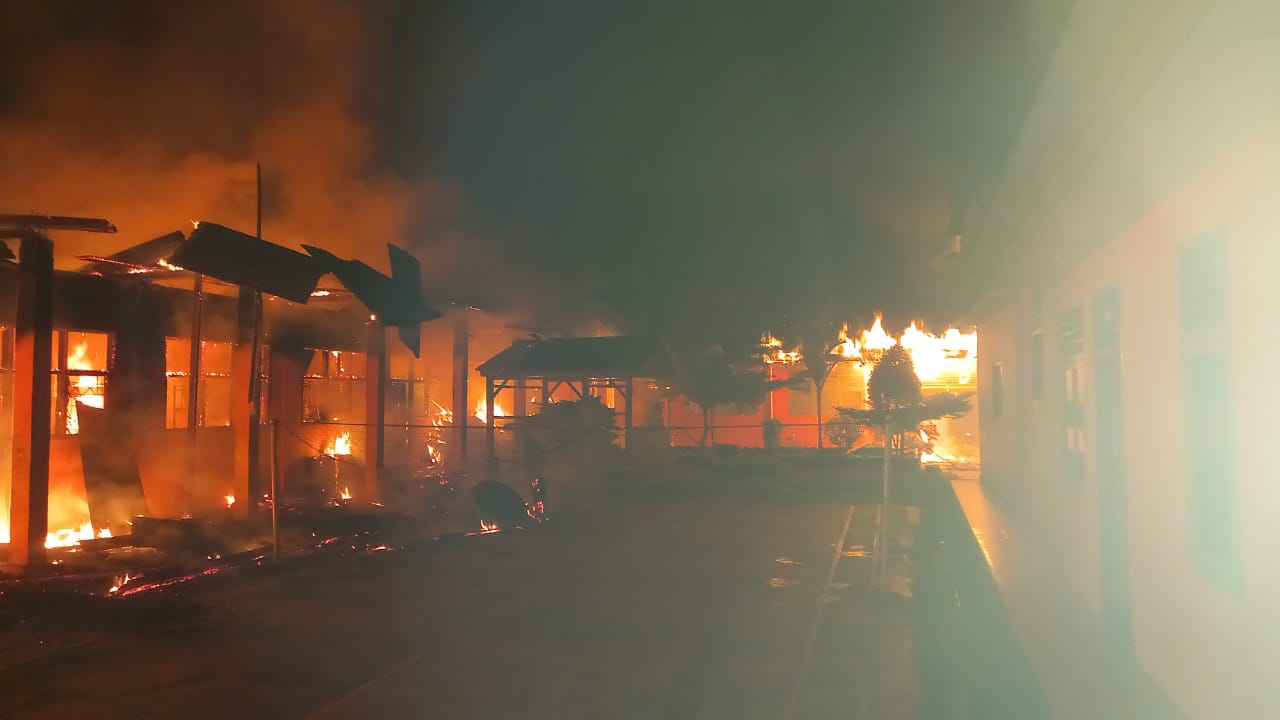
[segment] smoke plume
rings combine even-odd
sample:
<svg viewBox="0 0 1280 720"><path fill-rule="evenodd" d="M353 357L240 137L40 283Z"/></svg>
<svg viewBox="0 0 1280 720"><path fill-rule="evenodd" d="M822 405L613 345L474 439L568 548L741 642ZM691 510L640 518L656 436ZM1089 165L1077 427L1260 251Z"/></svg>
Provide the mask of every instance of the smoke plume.
<svg viewBox="0 0 1280 720"><path fill-rule="evenodd" d="M253 232L256 210L255 162L264 168L264 238L282 244L313 243L385 268L385 242L406 242L411 228L448 225L456 204L448 191L425 181L408 182L384 169L375 124L382 101L378 81L385 8L377 4L326 0L247 0L142 2L121 0L109 3L58 2L9 4L0 10L6 41L0 44L0 211L107 217L121 229L118 238L66 234L56 238L59 267L75 266L75 255L106 253L208 219Z"/></svg>

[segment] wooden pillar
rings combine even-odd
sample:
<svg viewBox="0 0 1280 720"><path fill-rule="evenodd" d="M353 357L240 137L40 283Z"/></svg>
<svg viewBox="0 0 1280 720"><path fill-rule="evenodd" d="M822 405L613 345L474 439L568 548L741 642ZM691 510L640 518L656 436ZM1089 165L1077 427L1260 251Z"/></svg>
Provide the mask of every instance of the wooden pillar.
<svg viewBox="0 0 1280 720"><path fill-rule="evenodd" d="M496 390L493 378L486 377L486 436L488 459L493 460L496 456L495 418L494 415Z"/></svg>
<svg viewBox="0 0 1280 720"><path fill-rule="evenodd" d="M514 399L513 401L514 407L511 414L515 417L522 418L527 415L527 386L528 378L519 378L513 388Z"/></svg>
<svg viewBox="0 0 1280 720"><path fill-rule="evenodd" d="M547 405L551 402L550 384L547 378L541 378L540 412L545 409Z"/></svg>
<svg viewBox="0 0 1280 720"><path fill-rule="evenodd" d="M380 324L375 323L370 326L370 333L366 357L366 421L364 499L370 500L378 497L378 482L384 464L385 448L385 409L387 368L385 330Z"/></svg>
<svg viewBox="0 0 1280 720"><path fill-rule="evenodd" d="M632 447L632 434L634 415L633 410L635 398L634 389L634 378L628 377L625 382L624 436L624 448L630 451Z"/></svg>
<svg viewBox="0 0 1280 720"><path fill-rule="evenodd" d="M249 501L261 485L256 478L260 451L258 385L256 376L258 372L257 351L257 325L258 293L248 288L240 287L238 296L236 341L232 361L232 394L233 472L231 493L244 501L236 503L230 508L236 518L245 519L254 503Z"/></svg>
<svg viewBox="0 0 1280 720"><path fill-rule="evenodd" d="M53 246L49 238L30 232L21 239L16 298L14 396L9 561L14 567L42 566L46 560L45 541L48 530L49 457L50 439L50 372L52 360Z"/></svg>
<svg viewBox="0 0 1280 720"><path fill-rule="evenodd" d="M469 347L469 329L466 315L460 314L455 317L453 326L452 411L456 437L454 441L459 450L460 456L465 457L467 453L468 426L471 413L468 399L469 371L468 363Z"/></svg>

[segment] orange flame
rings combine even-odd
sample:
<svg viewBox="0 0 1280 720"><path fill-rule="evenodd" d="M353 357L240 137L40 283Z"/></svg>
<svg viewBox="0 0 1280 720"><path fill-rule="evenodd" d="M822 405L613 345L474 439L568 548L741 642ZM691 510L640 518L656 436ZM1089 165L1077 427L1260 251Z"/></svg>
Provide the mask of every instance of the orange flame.
<svg viewBox="0 0 1280 720"><path fill-rule="evenodd" d="M228 508L232 507L236 501L236 497L232 494L228 494L224 496L224 500Z"/></svg>
<svg viewBox="0 0 1280 720"><path fill-rule="evenodd" d="M346 456L351 454L351 441L350 432L346 432L331 440L323 453L332 457Z"/></svg>
<svg viewBox="0 0 1280 720"><path fill-rule="evenodd" d="M487 523L481 519L480 526L480 534L489 534L499 532L500 530L499 526L495 523Z"/></svg>
<svg viewBox="0 0 1280 720"><path fill-rule="evenodd" d="M340 496L342 500L352 500L352 495L350 491L349 492L349 487L345 487L340 491Z"/></svg>
<svg viewBox="0 0 1280 720"><path fill-rule="evenodd" d="M475 412L475 417L483 423L487 423L486 403L483 399L478 402ZM494 417L507 417L509 415L506 411L495 399L494 406Z"/></svg>

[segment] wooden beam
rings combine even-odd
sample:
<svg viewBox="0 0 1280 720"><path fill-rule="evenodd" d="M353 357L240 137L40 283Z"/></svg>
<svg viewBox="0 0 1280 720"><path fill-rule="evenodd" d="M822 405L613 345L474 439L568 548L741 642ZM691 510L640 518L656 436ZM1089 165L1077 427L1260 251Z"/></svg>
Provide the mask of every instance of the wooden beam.
<svg viewBox="0 0 1280 720"><path fill-rule="evenodd" d="M17 285L15 328L14 408L13 421L9 563L20 568L43 565L46 561L45 541L48 529L49 461L51 415L50 371L52 363L53 285L53 244L47 237L34 233L27 233L21 238Z"/></svg>
<svg viewBox="0 0 1280 720"><path fill-rule="evenodd" d="M624 422L624 433L623 440L625 449L630 450L632 446L633 408L633 378L627 378L626 382Z"/></svg>

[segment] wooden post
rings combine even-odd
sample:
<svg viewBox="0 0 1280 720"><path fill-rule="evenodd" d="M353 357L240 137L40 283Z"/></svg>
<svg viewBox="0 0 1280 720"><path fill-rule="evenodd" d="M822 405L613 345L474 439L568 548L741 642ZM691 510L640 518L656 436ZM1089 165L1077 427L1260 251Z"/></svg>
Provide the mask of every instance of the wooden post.
<svg viewBox="0 0 1280 720"><path fill-rule="evenodd" d="M551 402L550 383L546 377L541 378L540 412L545 409L547 405Z"/></svg>
<svg viewBox="0 0 1280 720"><path fill-rule="evenodd" d="M48 530L49 455L51 422L50 371L52 362L53 244L48 238L33 232L23 235L20 244L15 322L14 393L9 563L20 568L43 565L46 560L45 541Z"/></svg>
<svg viewBox="0 0 1280 720"><path fill-rule="evenodd" d="M377 323L370 325L370 334L366 357L366 422L364 500L377 499L379 478L384 465L385 449L385 409L387 364L386 355L385 328Z"/></svg>
<svg viewBox="0 0 1280 720"><path fill-rule="evenodd" d="M236 520L246 518L253 503L249 501L260 487L256 477L259 457L259 402L254 390L258 385L255 376L258 364L254 359L257 348L257 293L249 288L241 287L238 294L236 339L232 365L232 396L233 472L231 493L242 502L236 502L231 509Z"/></svg>
<svg viewBox="0 0 1280 720"><path fill-rule="evenodd" d="M486 436L488 459L491 461L496 458L495 418L494 416L496 390L493 378L486 377Z"/></svg>
<svg viewBox="0 0 1280 720"><path fill-rule="evenodd" d="M467 453L468 427L471 413L468 399L469 371L468 365L469 343L469 330L466 315L460 314L454 320L452 387L452 403L453 423L457 437L454 439L461 457L465 457Z"/></svg>
<svg viewBox="0 0 1280 720"><path fill-rule="evenodd" d="M633 408L635 399L634 388L634 378L628 377L625 384L624 437L624 448L629 451L632 449L632 433L634 417Z"/></svg>

